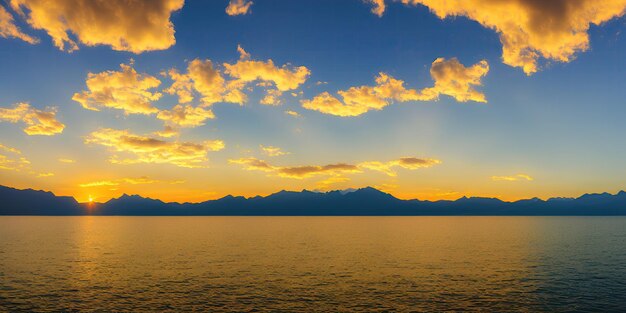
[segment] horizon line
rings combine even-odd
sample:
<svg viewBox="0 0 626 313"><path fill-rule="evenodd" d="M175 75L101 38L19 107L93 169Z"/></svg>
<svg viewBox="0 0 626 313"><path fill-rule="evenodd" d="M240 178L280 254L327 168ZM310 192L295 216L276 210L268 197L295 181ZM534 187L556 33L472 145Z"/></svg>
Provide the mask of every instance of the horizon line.
<svg viewBox="0 0 626 313"><path fill-rule="evenodd" d="M306 188L299 191L295 190L288 190L284 189L265 195L246 196L229 194L218 198L195 202L185 201L186 202L174 201L165 201L161 199L148 197L137 194L128 194L124 192L118 197L113 197L103 202L90 201L84 202L80 202L73 196L65 196L59 195L50 190L37 189L31 188L18 188L5 185L0 185L2 187L20 191L29 190L50 193L57 197L69 197L73 199L79 204L83 205L96 204L105 204L113 200L119 199L125 197L131 197L135 196L140 198L158 201L167 204L199 204L222 199L229 197L249 199L260 197L265 198L283 192L301 193L306 192L325 194L336 192L347 194L366 189L372 189L391 196L396 199L403 201L414 201L429 202L433 203L438 202L454 202L463 199L494 199L506 203L513 203L517 202L537 199L541 201L547 201L555 199L577 199L587 195L597 195L606 194L614 196L622 193L626 193L626 190L620 189L615 193L611 193L606 191L602 192L587 192L575 197L571 197L555 196L543 199L539 197L523 198L515 200L503 200L498 197L478 196L470 196L464 195L453 200L442 199L434 200L422 200L417 198L403 199L397 197L391 193L379 189L371 186L323 191L308 190Z"/></svg>

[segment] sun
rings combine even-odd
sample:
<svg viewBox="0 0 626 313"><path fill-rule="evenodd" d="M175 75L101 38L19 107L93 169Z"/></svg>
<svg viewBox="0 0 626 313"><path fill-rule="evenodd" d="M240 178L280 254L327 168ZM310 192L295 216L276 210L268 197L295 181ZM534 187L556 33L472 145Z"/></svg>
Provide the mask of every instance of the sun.
<svg viewBox="0 0 626 313"><path fill-rule="evenodd" d="M94 202L94 198L90 195L89 194L88 201L88 202L93 203Z"/></svg>

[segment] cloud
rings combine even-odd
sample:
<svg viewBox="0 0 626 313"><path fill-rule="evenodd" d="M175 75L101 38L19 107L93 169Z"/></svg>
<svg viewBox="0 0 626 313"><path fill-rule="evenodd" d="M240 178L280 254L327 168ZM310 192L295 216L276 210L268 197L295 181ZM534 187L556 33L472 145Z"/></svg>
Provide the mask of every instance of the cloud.
<svg viewBox="0 0 626 313"><path fill-rule="evenodd" d="M20 39L26 42L31 44L35 44L39 42L39 40L25 33L16 25L15 25L13 16L0 4L0 37L7 38L15 38Z"/></svg>
<svg viewBox="0 0 626 313"><path fill-rule="evenodd" d="M114 153L109 162L117 164L155 163L160 164L171 164L182 167L194 168L197 167L206 167L205 163L209 160L205 155L210 151L218 151L224 149L224 143L219 140L205 141L197 143L176 141L172 142L151 137L132 134L127 130L118 130L106 128L93 132L85 138L85 143L101 145L107 147Z"/></svg>
<svg viewBox="0 0 626 313"><path fill-rule="evenodd" d="M62 163L71 164L76 163L76 161L72 159L62 158L58 159L58 161Z"/></svg>
<svg viewBox="0 0 626 313"><path fill-rule="evenodd" d="M205 109L201 107L194 107L190 105L176 105L170 110L163 110L158 113L157 118L164 121L170 126L185 127L195 127L204 125L206 120L216 118L210 109Z"/></svg>
<svg viewBox="0 0 626 313"><path fill-rule="evenodd" d="M106 180L96 181L80 184L79 183L79 187L84 188L101 187L105 187L118 186L124 184L136 185L141 184L177 184L184 183L184 181L176 180L178 181L171 181L155 180L145 176L137 178L123 178L111 180Z"/></svg>
<svg viewBox="0 0 626 313"><path fill-rule="evenodd" d="M239 89L228 89L225 85L225 79L219 70L213 64L211 60L205 60L195 59L188 63L187 73L183 74L179 73L176 69L171 69L167 74L173 80L173 84L168 88L164 90L165 93L177 95L180 103L189 103L193 101L197 92L201 97L201 105L208 106L218 102L228 102L242 104L246 101L246 97Z"/></svg>
<svg viewBox="0 0 626 313"><path fill-rule="evenodd" d="M245 170L262 171L274 174L280 177L302 179L320 175L327 176L334 176L351 173L360 173L366 170L370 170L382 172L390 176L395 176L397 175L393 168L398 167L413 170L430 167L441 163L441 161L433 159L403 158L386 162L373 161L363 162L356 164L339 163L324 165L309 165L286 167L272 165L263 160L251 157L247 158L231 159L228 163L242 165Z"/></svg>
<svg viewBox="0 0 626 313"><path fill-rule="evenodd" d="M49 136L61 133L64 129L65 125L56 120L56 108L47 108L47 111L39 110L32 107L27 103L16 103L12 109L0 108L0 120L16 123L21 121L28 126L24 128L24 132L29 135L45 135Z"/></svg>
<svg viewBox="0 0 626 313"><path fill-rule="evenodd" d="M283 111L286 112L284 113L293 117L294 117L298 118L302 116L298 113L298 112L290 110Z"/></svg>
<svg viewBox="0 0 626 313"><path fill-rule="evenodd" d="M263 154L264 154L271 157L280 156L289 154L289 152L283 152L281 148L272 146L266 146L260 145L260 148Z"/></svg>
<svg viewBox="0 0 626 313"><path fill-rule="evenodd" d="M268 93L264 99L265 104L275 105L279 102L277 99L283 92L297 89L307 80L310 74L310 70L304 66L293 67L286 65L280 67L276 66L272 60L262 61L252 60L250 54L245 51L241 46L237 46L240 54L240 58L235 64L224 63L225 73L235 80L229 82L230 88L236 89L240 89L248 83L259 81L264 86L273 85L276 89L269 89Z"/></svg>
<svg viewBox="0 0 626 313"><path fill-rule="evenodd" d="M244 0L230 0L228 5L225 10L227 14L231 16L248 14L250 11L250 7L253 3L252 1Z"/></svg>
<svg viewBox="0 0 626 313"><path fill-rule="evenodd" d="M386 9L385 0L364 0L367 2L372 4L373 6L371 10L371 12L375 14L380 17L382 17L383 14Z"/></svg>
<svg viewBox="0 0 626 313"><path fill-rule="evenodd" d="M283 92L297 89L304 83L311 73L305 66L293 67L286 65L280 67L276 66L271 59L266 61L252 60L251 55L238 45L237 50L240 55L239 60L233 64L223 63L223 71L210 60L195 59L188 63L187 72L183 74L176 69L171 69L163 74L171 78L173 82L164 92L178 97L179 103L183 104L190 103L199 95L200 99L199 105L206 107L218 102L233 103L243 105L249 97L243 91L249 84L254 83L267 89L266 94L259 103L267 105L280 105Z"/></svg>
<svg viewBox="0 0 626 313"><path fill-rule="evenodd" d="M525 73L529 75L538 71L538 59L543 58L549 60L561 62L568 62L575 58L576 53L589 50L589 38L588 31L591 25L599 25L614 18L623 16L626 5L626 0L552 0L548 1L534 0L501 1L485 0L398 0L404 4L416 6L420 4L426 6L441 19L448 17L463 16L475 21L499 34L503 49L502 57L505 64L522 68Z"/></svg>
<svg viewBox="0 0 626 313"><path fill-rule="evenodd" d="M518 175L506 176L493 176L490 178L494 181L531 181L534 179L530 176L525 174L516 174Z"/></svg>
<svg viewBox="0 0 626 313"><path fill-rule="evenodd" d="M170 138L179 135L179 130L173 127L169 126L166 125L163 130L152 133L156 136L157 136L165 138Z"/></svg>
<svg viewBox="0 0 626 313"><path fill-rule="evenodd" d="M123 110L125 114L150 114L157 113L158 109L152 106L152 102L161 98L162 94L158 92L152 92L151 90L158 87L161 83L157 78L147 74L141 74L136 72L131 61L131 65L123 64L120 65L120 71L107 71L95 74L89 73L86 83L88 90L73 94L72 100L78 102L86 109L97 111L102 107L118 109Z"/></svg>
<svg viewBox="0 0 626 313"><path fill-rule="evenodd" d="M359 167L370 170L377 171L381 172L393 177L397 176L397 174L394 169L394 168L398 167L406 169L413 170L424 168L428 168L441 163L441 161L436 159L423 159L411 157L405 157L399 159L386 162L373 161L360 163Z"/></svg>
<svg viewBox="0 0 626 313"><path fill-rule="evenodd" d="M21 154L21 151L15 148L9 147L2 144L0 144L0 150L5 150L3 151L9 152L15 154Z"/></svg>
<svg viewBox="0 0 626 313"><path fill-rule="evenodd" d="M50 177L54 176L54 173L48 172L44 173L41 173L37 174L37 177L43 177L41 178Z"/></svg>
<svg viewBox="0 0 626 313"><path fill-rule="evenodd" d="M26 158L21 156L21 151L15 148L10 147L0 144L0 170L10 170L15 171L30 170L30 162ZM9 155L2 153L2 151L8 152Z"/></svg>
<svg viewBox="0 0 626 313"><path fill-rule="evenodd" d="M10 0L12 8L25 18L29 25L35 29L40 29L46 31L53 41L55 46L64 51L73 51L79 49L79 43L89 46L104 45L111 46L113 50L141 53L145 51L160 50L166 49L175 44L174 27L170 19L172 13L182 8L185 0L127 0L123 1L93 0L89 1L75 0Z"/></svg>
<svg viewBox="0 0 626 313"><path fill-rule="evenodd" d="M302 107L328 114L345 117L360 115L372 110L381 110L395 101L399 102L416 101L426 101L437 100L440 95L448 95L460 102L474 101L479 102L486 102L485 95L475 90L473 86L481 86L481 79L489 72L489 64L484 60L467 68L455 58L449 59L438 58L432 63L430 73L434 81L434 86L420 90L406 89L404 85L404 81L396 79L384 73L378 73L375 86L366 86L352 87L347 90L341 90L337 92L343 101L327 92L323 92L310 100L301 100Z"/></svg>

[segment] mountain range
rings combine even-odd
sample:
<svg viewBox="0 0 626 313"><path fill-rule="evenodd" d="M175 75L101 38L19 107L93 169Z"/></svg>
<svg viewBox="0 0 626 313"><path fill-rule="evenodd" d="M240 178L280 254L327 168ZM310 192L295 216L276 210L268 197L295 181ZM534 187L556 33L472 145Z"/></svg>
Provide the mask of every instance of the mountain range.
<svg viewBox="0 0 626 313"><path fill-rule="evenodd" d="M420 200L402 200L371 187L345 191L315 192L304 190L299 192L289 191L281 191L265 197L259 196L248 198L237 196L227 196L220 199L196 203L169 203L136 195L126 195L101 203L80 203L71 197L57 196L50 192L29 189L21 190L0 185L0 215L117 215L140 216L325 216L377 216L464 215L518 215L522 216L575 215L626 215L626 192L622 191L614 195L608 193L586 194L576 198L553 198L546 200L536 198L511 202L506 202L496 198L466 197L455 200L424 201Z"/></svg>

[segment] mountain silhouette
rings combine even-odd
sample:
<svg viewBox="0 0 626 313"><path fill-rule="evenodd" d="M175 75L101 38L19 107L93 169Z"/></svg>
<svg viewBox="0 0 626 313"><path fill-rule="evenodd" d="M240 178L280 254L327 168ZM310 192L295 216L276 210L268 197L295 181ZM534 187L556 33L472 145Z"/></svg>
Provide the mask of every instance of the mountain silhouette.
<svg viewBox="0 0 626 313"><path fill-rule="evenodd" d="M72 197L56 196L50 192L29 189L23 190L0 186L0 215L118 215L141 216L158 215L171 216L214 215L259 216L278 216L282 215L295 216L390 216L433 215L516 215L531 216L564 215L626 215L626 192L622 191L614 195L607 193L583 195L577 198L553 198L546 200L535 198L510 202L506 202L496 198L464 197L457 200L424 201L420 200L400 200L389 194L370 187L348 191L315 192L306 190L298 192L284 190L265 197L259 196L248 198L230 195L219 199L198 203L169 203L136 195L126 195L101 203L79 203Z"/></svg>

